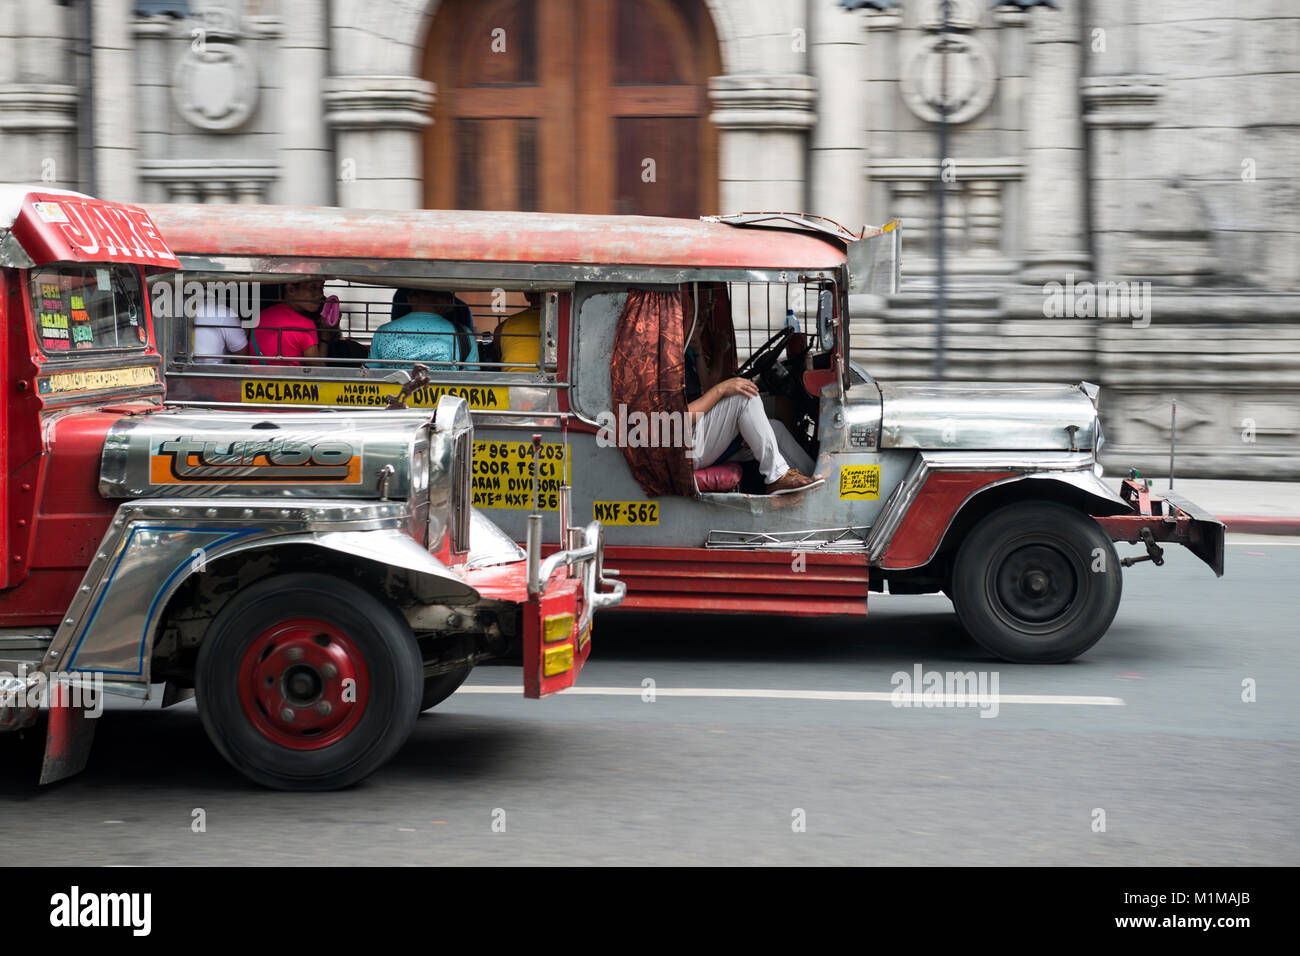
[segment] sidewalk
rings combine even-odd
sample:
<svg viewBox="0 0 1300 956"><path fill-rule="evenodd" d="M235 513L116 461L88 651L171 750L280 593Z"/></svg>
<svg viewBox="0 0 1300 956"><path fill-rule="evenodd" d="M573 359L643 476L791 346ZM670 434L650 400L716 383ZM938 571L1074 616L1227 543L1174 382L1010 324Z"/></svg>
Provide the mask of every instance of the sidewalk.
<svg viewBox="0 0 1300 956"><path fill-rule="evenodd" d="M1300 483L1276 481L1244 481L1179 478L1175 476L1174 491L1201 506L1224 522L1229 532L1264 534L1300 535ZM1169 489L1167 477L1151 478L1153 492L1159 494ZM1111 475L1104 479L1111 484Z"/></svg>

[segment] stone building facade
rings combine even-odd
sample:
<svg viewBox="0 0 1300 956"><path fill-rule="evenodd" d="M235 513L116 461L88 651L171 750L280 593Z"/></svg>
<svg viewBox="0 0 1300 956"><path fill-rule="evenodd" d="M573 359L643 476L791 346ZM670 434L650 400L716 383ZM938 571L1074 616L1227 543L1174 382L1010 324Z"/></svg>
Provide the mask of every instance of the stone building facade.
<svg viewBox="0 0 1300 956"><path fill-rule="evenodd" d="M1091 380L1101 383L1109 465L1162 474L1167 466L1169 399L1178 399L1179 473L1207 477L1300 477L1300 10L1292 0L1057 0L1057 9L950 0L950 34L940 35L940 0L844 4L835 0L0 0L0 179L46 182L116 199L155 202L332 204L385 209L437 205L686 214L753 209L801 209L853 225L902 219L904 288L898 296L854 301L852 351L881 379L928 378L935 360L935 238L942 229L949 255L943 372L953 380ZM948 156L937 156L936 122L944 102L951 122ZM646 181L642 170L657 150L665 175ZM943 222L935 221L937 183L946 189Z"/></svg>

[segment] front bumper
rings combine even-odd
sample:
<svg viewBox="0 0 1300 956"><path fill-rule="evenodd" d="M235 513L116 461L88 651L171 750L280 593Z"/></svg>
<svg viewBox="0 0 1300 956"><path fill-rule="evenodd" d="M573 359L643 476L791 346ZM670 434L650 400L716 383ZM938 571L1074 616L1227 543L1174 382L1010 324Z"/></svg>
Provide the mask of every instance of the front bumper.
<svg viewBox="0 0 1300 956"><path fill-rule="evenodd" d="M1130 513L1093 517L1112 540L1146 545L1149 557L1158 564L1163 563L1158 543L1164 542L1184 545L1221 577L1224 571L1225 525L1192 501L1170 492L1155 496L1141 479L1125 479L1119 496L1131 509Z"/></svg>
<svg viewBox="0 0 1300 956"><path fill-rule="evenodd" d="M618 606L623 601L626 591L625 582L606 577L603 562L604 547L603 528L599 522L593 520L582 531L582 544L577 547L555 552L539 562L535 573L530 569L528 585L530 596L538 596L544 592L551 578L560 567L575 568L573 576L582 578L582 616L579 622L579 631L584 630L595 610Z"/></svg>
<svg viewBox="0 0 1300 956"><path fill-rule="evenodd" d="M542 559L539 544L528 549L528 559L467 571L464 579L485 599L520 606L524 696L535 699L572 687L590 653L593 612L622 603L626 589L623 582L607 577L603 565L603 530L597 521L581 529L570 529L569 546Z"/></svg>

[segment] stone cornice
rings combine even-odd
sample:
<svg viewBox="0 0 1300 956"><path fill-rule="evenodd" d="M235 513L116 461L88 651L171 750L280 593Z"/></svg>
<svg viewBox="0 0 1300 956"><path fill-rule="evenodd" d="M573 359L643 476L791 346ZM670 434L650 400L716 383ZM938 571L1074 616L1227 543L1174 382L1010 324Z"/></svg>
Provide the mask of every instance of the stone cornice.
<svg viewBox="0 0 1300 956"><path fill-rule="evenodd" d="M327 78L324 83L325 123L335 129L422 128L432 122L430 114L435 98L435 84L410 76L345 76Z"/></svg>
<svg viewBox="0 0 1300 956"><path fill-rule="evenodd" d="M1011 6L1000 6L993 9L993 18L998 27L1015 27L1020 28L1028 25L1030 15L1027 9Z"/></svg>
<svg viewBox="0 0 1300 956"><path fill-rule="evenodd" d="M168 14L150 15L135 15L131 21L131 31L136 36L177 37L191 37L194 29L203 27L203 21L194 17L180 19ZM254 39L278 37L284 33L283 19L275 15L251 15L243 18L240 27L240 36ZM228 42L237 38L232 37L218 42Z"/></svg>
<svg viewBox="0 0 1300 956"><path fill-rule="evenodd" d="M903 18L896 10L877 10L868 8L862 21L864 29L870 32L879 32L883 33L895 30L902 26Z"/></svg>
<svg viewBox="0 0 1300 956"><path fill-rule="evenodd" d="M269 182L277 179L280 173L280 165L277 161L255 160L149 160L138 162L139 174L143 180L159 182Z"/></svg>
<svg viewBox="0 0 1300 956"><path fill-rule="evenodd" d="M939 173L938 159L931 157L891 157L873 160L868 165L868 173L871 179L881 181L935 180ZM979 179L1019 180L1024 177L1024 163L1019 157L996 157L976 158L955 157L957 181Z"/></svg>
<svg viewBox="0 0 1300 956"><path fill-rule="evenodd" d="M0 85L0 130L11 132L67 132L76 128L78 105L77 87L71 85L15 83Z"/></svg>
<svg viewBox="0 0 1300 956"><path fill-rule="evenodd" d="M709 82L709 97L714 109L709 119L723 129L781 129L800 130L812 128L816 123L815 105L817 96L815 79L807 74L731 74L711 78Z"/></svg>
<svg viewBox="0 0 1300 956"><path fill-rule="evenodd" d="M1126 127L1142 127L1152 125L1157 117L1155 108L1163 92L1163 86L1155 76L1147 75L1084 76L1079 83L1085 104L1084 123L1091 126Z"/></svg>

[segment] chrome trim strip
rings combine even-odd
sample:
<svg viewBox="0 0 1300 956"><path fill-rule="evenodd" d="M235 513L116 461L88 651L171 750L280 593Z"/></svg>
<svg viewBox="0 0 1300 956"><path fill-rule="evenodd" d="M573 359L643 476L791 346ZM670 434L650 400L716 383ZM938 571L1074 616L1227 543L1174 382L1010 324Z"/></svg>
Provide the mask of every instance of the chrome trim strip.
<svg viewBox="0 0 1300 956"><path fill-rule="evenodd" d="M845 527L782 532L752 532L711 529L706 537L705 548L720 550L768 550L777 551L812 550L842 553L852 553L864 551L869 527Z"/></svg>

